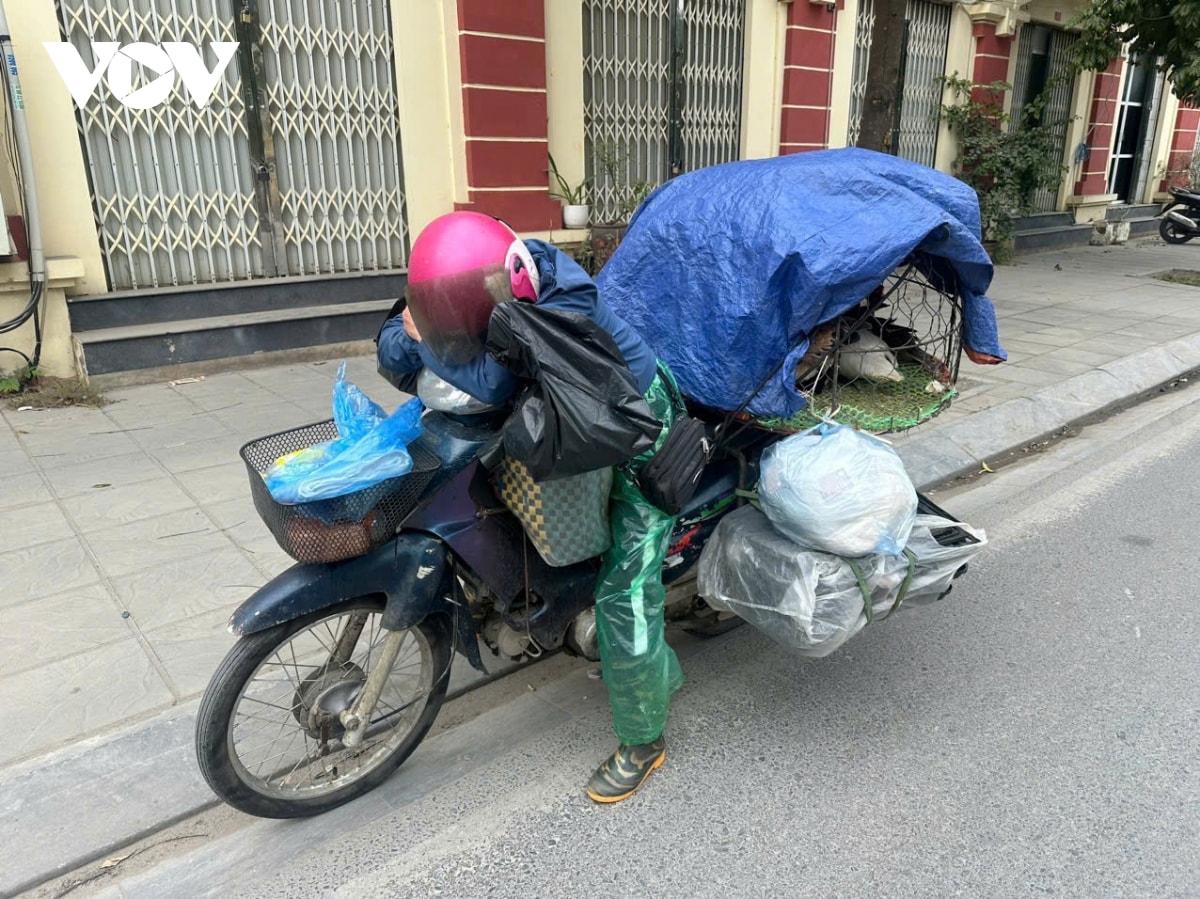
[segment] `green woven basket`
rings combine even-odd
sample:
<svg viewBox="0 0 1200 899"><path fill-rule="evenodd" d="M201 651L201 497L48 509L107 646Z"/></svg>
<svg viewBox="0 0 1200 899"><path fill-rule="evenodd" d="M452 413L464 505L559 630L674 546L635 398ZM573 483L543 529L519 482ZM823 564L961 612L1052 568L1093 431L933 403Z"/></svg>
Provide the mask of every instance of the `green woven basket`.
<svg viewBox="0 0 1200 899"><path fill-rule="evenodd" d="M782 432L798 432L809 428L824 420L833 420L870 433L879 434L907 430L927 421L946 408L957 395L955 388L943 384L944 393L929 393L926 388L932 383L938 383L921 364L904 362L897 365L905 380L901 382L871 382L860 379L848 384L839 385L837 392L824 392L809 397L809 405L790 419L774 418L756 420L761 427Z"/></svg>

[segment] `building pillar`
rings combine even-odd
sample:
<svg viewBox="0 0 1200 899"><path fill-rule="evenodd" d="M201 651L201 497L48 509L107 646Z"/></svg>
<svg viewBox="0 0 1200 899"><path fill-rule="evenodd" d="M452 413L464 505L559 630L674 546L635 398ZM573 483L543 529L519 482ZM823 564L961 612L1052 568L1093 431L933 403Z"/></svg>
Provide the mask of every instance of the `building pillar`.
<svg viewBox="0 0 1200 899"><path fill-rule="evenodd" d="M829 128L837 19L842 3L808 2L804 0L794 0L789 6L785 41L780 143L780 155L824 149L829 146Z"/></svg>
<svg viewBox="0 0 1200 899"><path fill-rule="evenodd" d="M740 159L774 158L779 153L785 68L784 64L788 16L787 6L777 0L749 0L746 7L743 76Z"/></svg>
<svg viewBox="0 0 1200 899"><path fill-rule="evenodd" d="M1003 82L1008 80L1013 44L1013 35L999 32L997 22L987 18L972 18L972 35L975 40L975 52L972 67L972 80L976 86L973 92L973 98L977 100L986 100L990 95L985 86L997 82Z"/></svg>
<svg viewBox="0 0 1200 899"><path fill-rule="evenodd" d="M458 0L459 50L461 64L463 121L466 147L467 202L456 203L456 208L482 212L502 219L519 232L539 232L562 227L561 204L549 198L547 80L544 0L510 0L502 5L490 0Z"/></svg>
<svg viewBox="0 0 1200 899"><path fill-rule="evenodd" d="M1087 157L1079 177L1074 186L1074 196L1068 199L1068 205L1074 209L1077 223L1087 223L1104 219L1108 207L1116 197L1108 191L1108 170L1113 140L1123 60L1119 58L1111 61L1104 71L1095 73L1086 139Z"/></svg>
<svg viewBox="0 0 1200 899"><path fill-rule="evenodd" d="M1165 194L1169 187L1187 187L1190 183L1188 167L1200 167L1200 140L1197 135L1200 130L1200 107L1181 103L1176 113L1165 175L1158 187L1159 192Z"/></svg>

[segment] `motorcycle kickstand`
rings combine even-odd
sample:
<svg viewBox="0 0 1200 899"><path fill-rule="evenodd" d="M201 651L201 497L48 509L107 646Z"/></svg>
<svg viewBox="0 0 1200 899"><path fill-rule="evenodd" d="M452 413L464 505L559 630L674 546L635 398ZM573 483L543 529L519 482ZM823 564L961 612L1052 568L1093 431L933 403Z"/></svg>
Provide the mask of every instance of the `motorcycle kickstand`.
<svg viewBox="0 0 1200 899"><path fill-rule="evenodd" d="M367 727L408 631L404 630L390 631L382 646L379 658L375 666L369 673L362 690L351 706L340 713L339 718L345 730L341 740L344 746L353 749L361 745Z"/></svg>

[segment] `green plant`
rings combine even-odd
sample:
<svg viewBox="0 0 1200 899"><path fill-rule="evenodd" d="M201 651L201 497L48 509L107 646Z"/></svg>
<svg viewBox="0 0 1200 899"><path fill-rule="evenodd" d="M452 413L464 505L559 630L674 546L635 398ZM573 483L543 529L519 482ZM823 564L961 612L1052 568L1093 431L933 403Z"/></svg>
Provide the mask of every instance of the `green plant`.
<svg viewBox="0 0 1200 899"><path fill-rule="evenodd" d="M590 240L584 240L576 247L571 252L572 257L589 275L594 277L598 272L595 253Z"/></svg>
<svg viewBox="0 0 1200 899"><path fill-rule="evenodd" d="M551 173L558 185L559 189L548 194L553 198L560 199L569 205L583 205L587 203L586 192L591 182L591 178L585 179L578 186L572 187L561 174L551 153L549 157Z"/></svg>
<svg viewBox="0 0 1200 899"><path fill-rule="evenodd" d="M952 102L942 106L942 116L958 141L958 157L955 163L955 174L974 189L979 197L984 240L1005 243L1012 237L1014 220L1035 211L1033 196L1037 190L1057 188L1066 170L1062 162L1062 129L1070 119L1046 121L1046 105L1053 83L1014 116L1003 109L1003 94L1012 87L1003 81L981 86L956 75L939 79L952 91Z"/></svg>
<svg viewBox="0 0 1200 899"><path fill-rule="evenodd" d="M597 142L593 149L593 158L597 168L603 175L603 181L614 189L616 218L608 224L625 224L633 213L653 189L653 185L644 178L630 179L628 157L623 155L615 144L608 142Z"/></svg>
<svg viewBox="0 0 1200 899"><path fill-rule="evenodd" d="M0 395L12 395L21 393L25 388L37 379L38 373L36 368L28 366L0 376Z"/></svg>
<svg viewBox="0 0 1200 899"><path fill-rule="evenodd" d="M1074 63L1081 70L1103 71L1125 48L1131 60L1141 57L1157 65L1171 83L1172 91L1181 101L1193 104L1200 103L1200 4L1195 0L1090 0L1077 6L1080 11L1067 26L1080 35L1069 53Z"/></svg>
<svg viewBox="0 0 1200 899"><path fill-rule="evenodd" d="M7 395L9 404L13 408L28 407L38 409L83 406L98 408L110 403L103 393L82 379L74 378L52 378L41 375L36 369L27 368L0 378L0 395Z"/></svg>

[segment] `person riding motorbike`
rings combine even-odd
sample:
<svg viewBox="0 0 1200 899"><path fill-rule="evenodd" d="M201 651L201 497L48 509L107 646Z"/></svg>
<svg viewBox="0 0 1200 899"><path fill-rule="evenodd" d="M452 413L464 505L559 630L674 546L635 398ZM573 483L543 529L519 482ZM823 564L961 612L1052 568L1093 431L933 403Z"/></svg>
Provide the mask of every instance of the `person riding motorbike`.
<svg viewBox="0 0 1200 899"><path fill-rule="evenodd" d="M414 241L409 265L407 298L397 303L379 332L377 357L380 369L403 378L427 367L444 380L482 402L500 406L516 394L520 380L484 351L490 312L500 303L525 300L543 308L584 314L612 337L662 429L654 447L615 470L609 506L613 543L603 557L594 597L603 677L608 690L618 748L591 775L586 794L597 803L613 803L631 796L665 760L665 729L671 695L682 686L685 678L675 653L665 641L664 590L661 573L675 519L649 502L634 482L639 471L661 447L683 410L672 397L673 376L644 340L604 303L594 282L575 260L546 241L521 239L509 226L491 216L464 211L446 214L430 223Z"/></svg>

